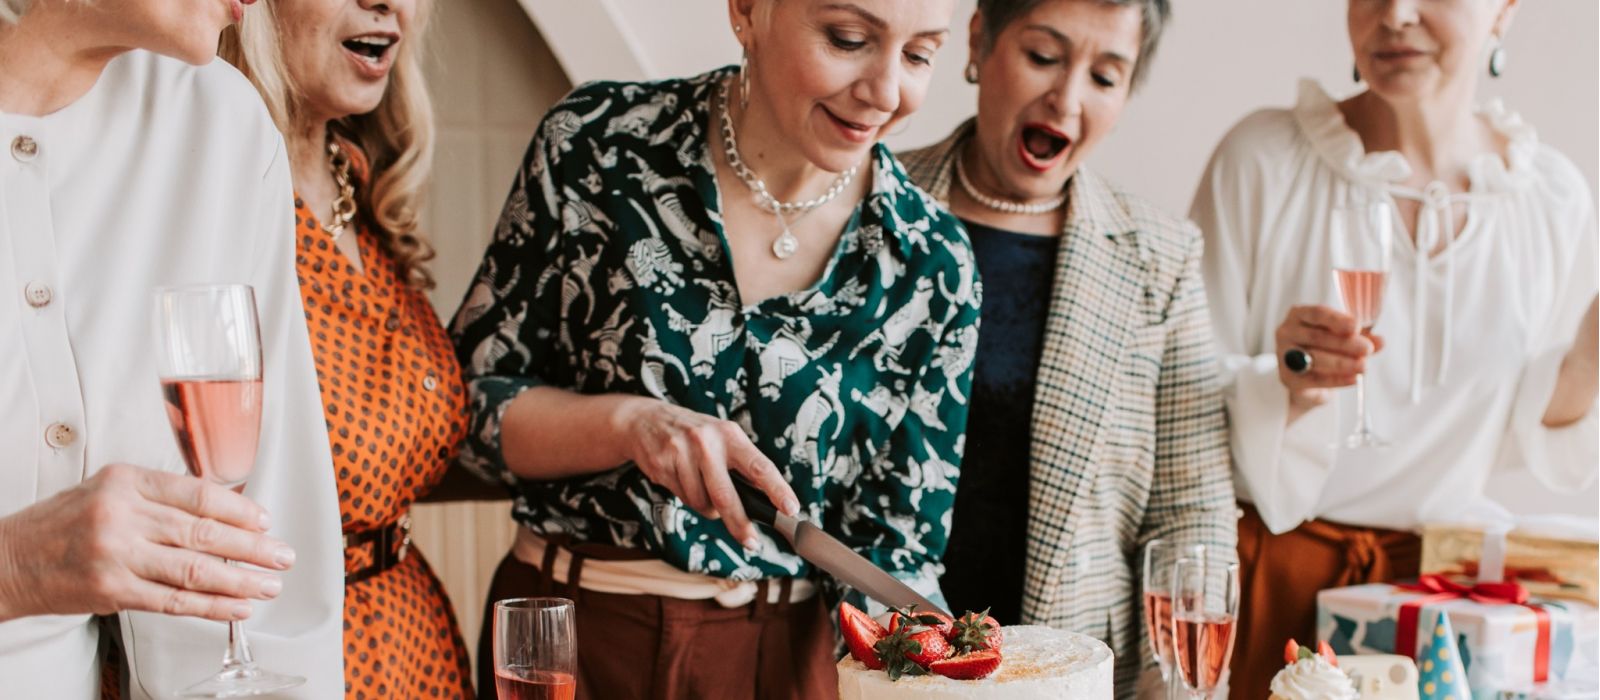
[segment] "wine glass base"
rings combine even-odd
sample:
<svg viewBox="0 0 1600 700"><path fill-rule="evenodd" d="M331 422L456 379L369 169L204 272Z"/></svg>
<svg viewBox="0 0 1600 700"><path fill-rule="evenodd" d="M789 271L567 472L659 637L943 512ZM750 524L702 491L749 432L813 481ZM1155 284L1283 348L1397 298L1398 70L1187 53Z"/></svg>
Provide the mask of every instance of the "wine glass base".
<svg viewBox="0 0 1600 700"><path fill-rule="evenodd" d="M1390 447L1391 443L1374 432L1358 432L1342 439L1334 444L1334 448L1357 449L1378 449Z"/></svg>
<svg viewBox="0 0 1600 700"><path fill-rule="evenodd" d="M215 675L185 689L178 695L188 698L226 698L256 696L300 686L306 682L306 678L273 672L251 664L243 664L223 670Z"/></svg>

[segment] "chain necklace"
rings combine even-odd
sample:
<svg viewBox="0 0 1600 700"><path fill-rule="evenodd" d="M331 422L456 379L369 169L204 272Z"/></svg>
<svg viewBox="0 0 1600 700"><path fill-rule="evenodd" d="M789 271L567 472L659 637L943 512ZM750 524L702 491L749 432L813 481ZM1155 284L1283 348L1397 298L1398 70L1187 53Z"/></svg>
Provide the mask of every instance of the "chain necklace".
<svg viewBox="0 0 1600 700"><path fill-rule="evenodd" d="M1061 207L1065 202L1067 197L1065 193L1039 203L1027 204L994 198L979 192L971 183L965 171L962 157L958 154L955 160L955 170L960 186L970 198L987 208L1005 213L1030 215L1051 212Z"/></svg>
<svg viewBox="0 0 1600 700"><path fill-rule="evenodd" d="M356 210L353 186L350 175L350 162L348 156L336 141L330 140L327 145L329 165L339 192L331 206L330 219L322 225L323 230L330 235L332 241L336 243L353 220Z"/></svg>
<svg viewBox="0 0 1600 700"><path fill-rule="evenodd" d="M790 230L790 222L785 214L796 214L795 220L837 197L852 181L857 171L857 166L853 166L838 176L824 194L811 200L792 202L780 201L769 192L764 181L747 167L739 154L736 138L730 113L727 86L723 85L718 92L720 129L724 144L727 163L741 181L750 189L758 207L775 215L782 227L782 233L772 242L771 249L774 256L781 260L789 259L798 249L800 243Z"/></svg>

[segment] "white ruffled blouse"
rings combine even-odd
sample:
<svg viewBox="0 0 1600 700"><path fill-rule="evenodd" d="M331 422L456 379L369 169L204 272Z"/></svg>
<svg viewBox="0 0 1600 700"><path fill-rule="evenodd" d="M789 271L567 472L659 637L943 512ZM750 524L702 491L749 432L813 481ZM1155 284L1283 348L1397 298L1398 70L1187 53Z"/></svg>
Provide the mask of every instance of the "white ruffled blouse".
<svg viewBox="0 0 1600 700"><path fill-rule="evenodd" d="M1596 410L1572 426L1552 430L1541 424L1565 352L1596 289L1596 215L1588 184L1570 160L1538 141L1534 129L1493 101L1478 113L1510 142L1507 157L1485 152L1470 165L1470 191L1453 194L1439 181L1418 191L1402 186L1412 169L1400 152L1367 153L1331 98L1313 81L1303 81L1295 107L1260 111L1245 118L1223 139L1205 172L1190 213L1206 237L1204 274L1222 358L1239 497L1253 503L1272 532L1282 533L1313 517L1354 525L1406 529L1459 515L1482 499L1485 481L1495 466L1525 467L1549 488L1583 488L1595 477L1598 460ZM1397 234L1381 316L1375 328L1387 347L1368 362L1367 387L1375 429L1393 444L1382 450L1333 449L1332 444L1354 428L1355 396L1351 389L1287 426L1288 394L1277 376L1274 333L1291 306L1317 303L1341 309L1329 256L1329 211L1338 205L1367 198L1410 199L1421 203L1415 239ZM1454 239L1455 215L1465 211L1465 226Z"/></svg>

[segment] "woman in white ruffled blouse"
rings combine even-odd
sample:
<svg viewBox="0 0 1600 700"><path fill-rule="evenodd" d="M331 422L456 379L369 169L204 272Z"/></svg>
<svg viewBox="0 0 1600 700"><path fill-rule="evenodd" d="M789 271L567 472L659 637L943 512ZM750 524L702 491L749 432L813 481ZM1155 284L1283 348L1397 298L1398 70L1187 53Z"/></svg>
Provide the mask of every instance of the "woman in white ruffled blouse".
<svg viewBox="0 0 1600 700"><path fill-rule="evenodd" d="M1314 83L1303 83L1294 108L1258 111L1238 124L1216 150L1190 212L1206 236L1205 278L1223 361L1239 496L1245 503L1239 534L1244 602L1231 685L1237 697L1264 697L1284 639L1314 637L1315 594L1321 588L1415 575L1421 548L1413 531L1424 522L1454 517L1482 498L1485 480L1496 466L1525 467L1552 488L1582 488L1596 473L1596 219L1589 185L1569 160L1536 140L1535 131L1497 104L1473 108L1476 84L1484 72L1496 77L1506 64L1501 42L1518 0L1349 0L1348 26L1357 72L1368 90L1338 103ZM1329 212L1338 205L1373 199L1392 203L1396 231L1382 313L1373 334L1363 334L1340 304L1331 272ZM1374 423L1392 445L1383 449L1332 449L1353 428L1354 392L1334 392L1364 371Z"/></svg>

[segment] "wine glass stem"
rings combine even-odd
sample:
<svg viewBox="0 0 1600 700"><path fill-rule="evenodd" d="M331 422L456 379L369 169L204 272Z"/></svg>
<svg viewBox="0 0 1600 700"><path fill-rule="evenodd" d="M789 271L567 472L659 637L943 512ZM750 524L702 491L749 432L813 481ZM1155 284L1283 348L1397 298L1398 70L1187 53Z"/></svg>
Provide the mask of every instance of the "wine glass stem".
<svg viewBox="0 0 1600 700"><path fill-rule="evenodd" d="M245 633L242 621L230 621L229 626L229 639L228 648L223 661L223 666L228 669L253 666L253 659Z"/></svg>
<svg viewBox="0 0 1600 700"><path fill-rule="evenodd" d="M1372 434L1367 407L1364 373L1356 375L1357 407L1357 415L1358 433L1364 436Z"/></svg>
<svg viewBox="0 0 1600 700"><path fill-rule="evenodd" d="M251 652L242 621L235 620L228 623L228 646L223 661L223 669L230 670L238 668L249 668L254 666L253 656ZM224 560L226 564L230 566L234 565L231 560Z"/></svg>

